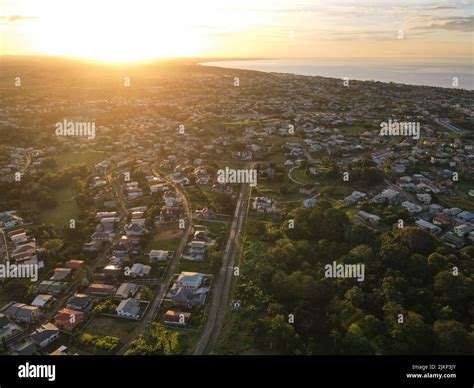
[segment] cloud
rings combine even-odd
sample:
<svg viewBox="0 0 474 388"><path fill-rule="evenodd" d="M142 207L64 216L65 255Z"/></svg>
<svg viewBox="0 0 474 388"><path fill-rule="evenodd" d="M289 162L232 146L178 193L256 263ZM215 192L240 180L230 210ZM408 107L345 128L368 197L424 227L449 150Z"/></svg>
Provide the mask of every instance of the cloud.
<svg viewBox="0 0 474 388"><path fill-rule="evenodd" d="M432 31L441 30L455 31L468 32L474 32L474 16L451 16L453 17L439 18L432 18L430 24L423 26L412 27L413 30L428 30Z"/></svg>

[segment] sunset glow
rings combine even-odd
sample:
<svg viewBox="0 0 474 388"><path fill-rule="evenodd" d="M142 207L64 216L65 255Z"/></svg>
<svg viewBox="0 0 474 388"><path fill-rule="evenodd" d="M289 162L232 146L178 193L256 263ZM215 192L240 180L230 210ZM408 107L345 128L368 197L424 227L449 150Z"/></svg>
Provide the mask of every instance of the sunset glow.
<svg viewBox="0 0 474 388"><path fill-rule="evenodd" d="M1 0L0 13L1 54L10 55L44 55L69 56L106 61L137 61L163 57L237 57L333 57L350 56L373 57L460 56L467 57L472 55L472 5L470 1L453 1L437 6L426 0L404 2L394 1L374 2L334 3L317 0L292 2L287 0L243 1L220 1L216 0L159 2L141 0L119 1Z"/></svg>

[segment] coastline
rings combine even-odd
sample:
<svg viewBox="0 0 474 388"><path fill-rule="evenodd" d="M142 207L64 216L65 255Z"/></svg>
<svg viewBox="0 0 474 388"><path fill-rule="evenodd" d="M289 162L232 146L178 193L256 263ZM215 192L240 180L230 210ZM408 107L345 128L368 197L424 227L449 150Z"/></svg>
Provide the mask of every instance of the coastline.
<svg viewBox="0 0 474 388"><path fill-rule="evenodd" d="M377 82L407 86L426 87L470 91L474 91L474 75L467 72L470 68L466 62L467 58L454 58L449 61L439 58L428 58L433 62L426 62L422 59L415 59L411 62L403 62L397 63L398 58L359 58L351 59L350 65L341 58L327 59L273 59L233 60L225 59L214 61L197 62L196 65L226 69L253 71L267 73L319 77L332 79L365 82ZM436 78L434 68L438 71L454 66L458 67L449 73L446 69ZM373 78L364 73L369 72L371 68L375 69ZM454 76L459 80L459 86L451 86L454 82ZM416 72L408 72L412 69L416 69ZM375 67L376 64L384 66Z"/></svg>

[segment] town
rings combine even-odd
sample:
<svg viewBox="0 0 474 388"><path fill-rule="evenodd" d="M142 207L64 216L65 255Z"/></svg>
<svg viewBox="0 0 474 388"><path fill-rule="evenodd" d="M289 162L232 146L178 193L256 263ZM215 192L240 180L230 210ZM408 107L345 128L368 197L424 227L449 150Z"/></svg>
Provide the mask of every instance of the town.
<svg viewBox="0 0 474 388"><path fill-rule="evenodd" d="M473 91L359 81L345 83L336 79L205 67L188 60L166 62L129 69L96 67L94 75L70 77L84 65L65 61L59 69L56 59L44 59L52 62L39 79L34 66L24 65L24 74L17 74L15 63L5 62L0 84L6 96L0 113L0 231L0 257L3 265L31 265L39 271L37 281L4 274L0 289L0 334L3 353L13 355L132 354L374 354L427 353L449 350L461 354L472 350L472 316L474 240L474 126ZM324 276L325 265L337 264L363 269L357 276ZM56 123L86 123L95 130L82 133L56 132ZM409 131L380 133L381 126L392 122L410 123ZM413 345L409 339L415 330L426 330L428 338ZM398 335L400 316L408 322ZM445 330L452 330L457 336L443 337ZM22 77L21 87L14 86L16 76Z"/></svg>

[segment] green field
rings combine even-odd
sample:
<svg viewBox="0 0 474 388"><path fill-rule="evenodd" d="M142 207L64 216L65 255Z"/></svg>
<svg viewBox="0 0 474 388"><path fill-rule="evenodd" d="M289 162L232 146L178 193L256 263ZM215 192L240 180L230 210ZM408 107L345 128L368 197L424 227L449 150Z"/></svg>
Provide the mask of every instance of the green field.
<svg viewBox="0 0 474 388"><path fill-rule="evenodd" d="M446 207L457 207L469 211L474 212L474 202L473 198L468 195L466 190L460 191L462 190L456 190L456 196L452 197L442 194L438 196L440 203L441 204Z"/></svg>
<svg viewBox="0 0 474 388"><path fill-rule="evenodd" d="M75 198L76 192L70 188L66 188L53 192L53 196L57 202L57 206L51 209L43 209L38 207L35 202L24 202L25 208L31 209L39 212L41 220L46 224L52 224L55 228L58 231L62 230L64 226L68 225L70 219L78 219L79 211Z"/></svg>
<svg viewBox="0 0 474 388"><path fill-rule="evenodd" d="M183 271L188 272L196 272L200 273L211 274L212 272L209 262L207 259L202 262L181 259L178 265L177 270L178 273Z"/></svg>
<svg viewBox="0 0 474 388"><path fill-rule="evenodd" d="M305 169L301 167L299 167L292 170L291 174L292 178L300 182L307 184L309 184L317 182L317 177L310 176L305 173Z"/></svg>
<svg viewBox="0 0 474 388"><path fill-rule="evenodd" d="M66 167L71 165L78 164L85 164L88 166L92 166L103 160L107 157L107 153L96 151L73 151L69 152L61 153L54 156L58 164L58 168Z"/></svg>
<svg viewBox="0 0 474 388"><path fill-rule="evenodd" d="M275 200L282 201L292 201L303 200L309 197L303 194L299 193L299 185L289 180L286 171L282 182L274 182L266 180L259 180L257 190L261 195L269 197ZM286 188L287 192L283 193L280 191L282 187ZM256 192L252 192L252 196L257 196Z"/></svg>
<svg viewBox="0 0 474 388"><path fill-rule="evenodd" d="M84 333L88 333L93 335L102 336L111 336L118 337L121 342L125 341L132 332L136 327L139 323L137 321L119 318L100 316L93 319L91 323L83 330Z"/></svg>
<svg viewBox="0 0 474 388"><path fill-rule="evenodd" d="M150 250L162 250L175 251L177 248L181 240L181 236L182 232L178 228L178 222L174 222L165 224L159 226L151 238L149 238L145 245L144 250L146 253ZM174 232L179 232L179 234L174 234Z"/></svg>

